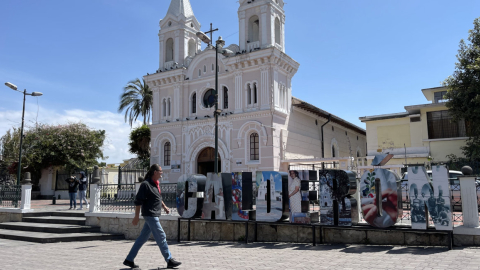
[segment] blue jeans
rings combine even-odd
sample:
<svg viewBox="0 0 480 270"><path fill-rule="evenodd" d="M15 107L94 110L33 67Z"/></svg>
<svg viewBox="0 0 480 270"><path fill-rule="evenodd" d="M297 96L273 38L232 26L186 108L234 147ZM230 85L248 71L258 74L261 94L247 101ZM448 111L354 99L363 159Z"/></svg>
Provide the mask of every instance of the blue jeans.
<svg viewBox="0 0 480 270"><path fill-rule="evenodd" d="M72 208L72 202L74 206L75 209L76 207L76 197L77 193L75 192L73 193L69 193L70 203L70 208Z"/></svg>
<svg viewBox="0 0 480 270"><path fill-rule="evenodd" d="M86 190L79 190L80 207L81 210L83 207L83 203L82 205L83 201L84 201L87 206L88 204L88 203L86 199Z"/></svg>
<svg viewBox="0 0 480 270"><path fill-rule="evenodd" d="M139 237L137 238L126 259L133 262L138 253L140 249L146 242L149 238L152 233L157 243L166 262L168 262L172 257L170 252L168 246L166 239L166 235L159 221L159 217L144 216L145 223Z"/></svg>

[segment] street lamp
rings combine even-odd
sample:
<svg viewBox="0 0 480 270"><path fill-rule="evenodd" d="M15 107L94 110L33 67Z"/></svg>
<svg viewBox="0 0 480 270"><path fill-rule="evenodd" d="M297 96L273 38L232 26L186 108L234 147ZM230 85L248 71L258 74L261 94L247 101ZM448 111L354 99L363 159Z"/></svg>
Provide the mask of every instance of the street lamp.
<svg viewBox="0 0 480 270"><path fill-rule="evenodd" d="M218 107L218 71L219 73L218 66L218 54L220 53L225 56L229 56L233 55L233 52L227 49L223 49L225 42L220 35L216 42L216 46L214 48L216 52L216 61L215 84L215 90L214 94L215 100L215 109L214 113L215 121L215 150L214 157L215 155L214 164L214 171L217 175L218 171L218 115L222 112ZM214 31L218 31L218 29L212 29L212 24L210 24L210 31L204 33L200 31L195 34L200 39L205 43L211 46L212 38L207 36L206 33L210 33L210 37Z"/></svg>
<svg viewBox="0 0 480 270"><path fill-rule="evenodd" d="M25 103L25 99L26 95L36 96L40 96L44 95L40 92L37 92L27 93L25 88L24 92L17 90L17 86L9 82L6 82L5 85L13 90L17 91L18 92L23 93L24 97L23 102L22 119L21 130L20 142L19 157L17 175L17 185L21 184L20 183L21 169L22 151L23 137L24 119Z"/></svg>

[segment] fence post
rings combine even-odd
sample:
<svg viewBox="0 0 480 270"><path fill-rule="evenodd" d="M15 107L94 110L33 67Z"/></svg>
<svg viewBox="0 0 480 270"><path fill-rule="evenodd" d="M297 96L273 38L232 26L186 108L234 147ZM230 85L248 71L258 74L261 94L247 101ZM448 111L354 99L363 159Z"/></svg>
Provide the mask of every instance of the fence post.
<svg viewBox="0 0 480 270"><path fill-rule="evenodd" d="M30 173L28 172L26 172L24 178L23 182L22 180L21 200L21 204L20 209L30 209L31 207L31 193L32 189Z"/></svg>
<svg viewBox="0 0 480 270"><path fill-rule="evenodd" d="M89 212L98 212L100 205L100 191L99 184L100 180L98 166L94 166L92 181L92 183L90 186L90 207Z"/></svg>
<svg viewBox="0 0 480 270"><path fill-rule="evenodd" d="M465 176L459 176L458 178L460 183L461 197L462 204L463 222L463 227L474 228L479 227L479 216L477 198L476 191L475 176L471 176L467 171L467 173L463 172L465 167L461 169ZM470 171L472 170L470 167Z"/></svg>

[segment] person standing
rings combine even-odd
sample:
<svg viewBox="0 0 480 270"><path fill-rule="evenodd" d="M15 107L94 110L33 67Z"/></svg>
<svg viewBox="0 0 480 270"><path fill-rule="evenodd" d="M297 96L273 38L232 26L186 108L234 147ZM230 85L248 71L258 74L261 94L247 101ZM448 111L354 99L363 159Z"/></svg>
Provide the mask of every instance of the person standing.
<svg viewBox="0 0 480 270"><path fill-rule="evenodd" d="M146 242L152 233L167 264L167 268L174 268L179 266L181 262L175 260L170 253L166 239L166 235L159 221L159 217L161 214L161 208L163 208L168 215L170 209L166 206L162 200L159 182L162 177L163 172L161 167L157 164L153 164L145 176L145 180L141 185L135 199L135 215L132 223L135 227L139 222L139 218L140 208L145 222L144 226L139 236L132 247L123 264L132 268L136 268L140 267L133 262L140 249Z"/></svg>
<svg viewBox="0 0 480 270"><path fill-rule="evenodd" d="M69 210L71 210L73 204L73 209L76 209L76 198L79 182L74 176L72 176L64 181L68 182L69 188L70 207Z"/></svg>
<svg viewBox="0 0 480 270"><path fill-rule="evenodd" d="M85 174L85 172L81 171L80 173L79 186L79 190L80 208L77 210L82 210L83 208L83 201L85 202L87 210L89 208L89 204L86 199L87 185L87 178Z"/></svg>
<svg viewBox="0 0 480 270"><path fill-rule="evenodd" d="M290 209L290 214L297 213L301 213L301 194L300 190L301 182L298 171L292 169L289 173L291 180L291 181L288 186Z"/></svg>

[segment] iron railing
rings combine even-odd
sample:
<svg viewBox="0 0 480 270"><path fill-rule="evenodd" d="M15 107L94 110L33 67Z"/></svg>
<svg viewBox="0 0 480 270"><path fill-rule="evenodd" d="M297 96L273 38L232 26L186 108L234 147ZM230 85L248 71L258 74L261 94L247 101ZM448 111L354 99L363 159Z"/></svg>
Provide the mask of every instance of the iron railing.
<svg viewBox="0 0 480 270"><path fill-rule="evenodd" d="M106 185L99 185L100 199L100 204L97 209L102 212L135 212L135 207L134 202L136 193L135 184L108 184Z"/></svg>
<svg viewBox="0 0 480 270"><path fill-rule="evenodd" d="M177 184L160 184L162 199L165 204L170 210L170 215L175 216L179 216L176 206L176 195ZM162 210L162 215L166 215L165 214Z"/></svg>
<svg viewBox="0 0 480 270"><path fill-rule="evenodd" d="M5 208L19 208L21 203L21 193L22 189L21 185L0 185L0 207Z"/></svg>

